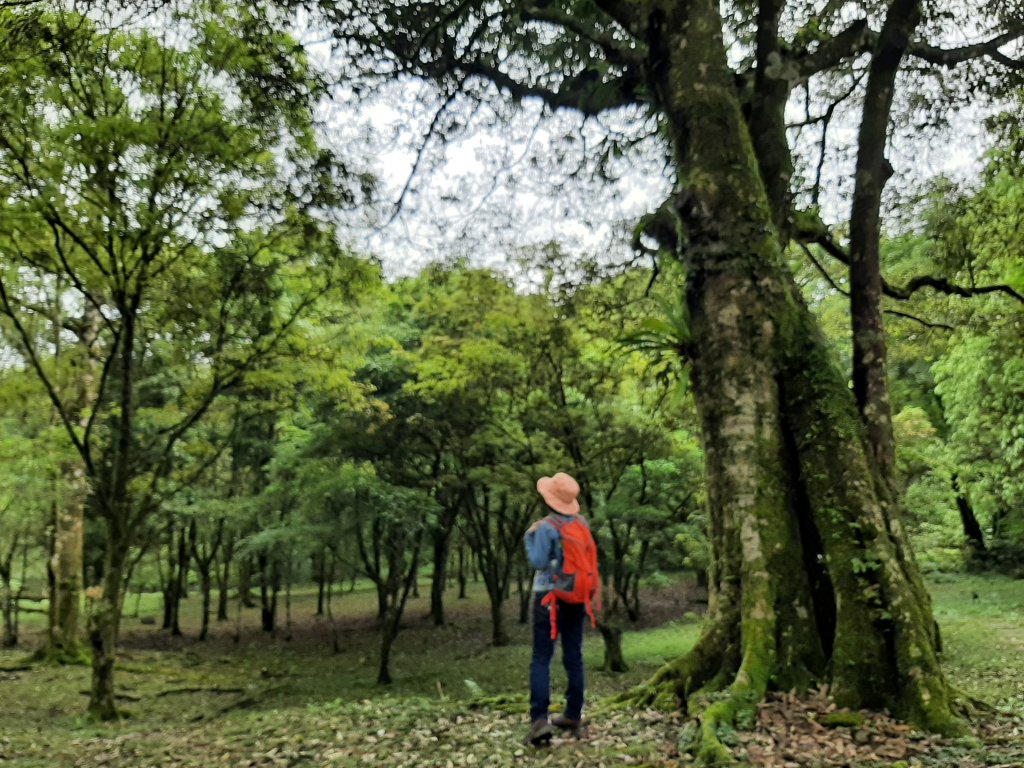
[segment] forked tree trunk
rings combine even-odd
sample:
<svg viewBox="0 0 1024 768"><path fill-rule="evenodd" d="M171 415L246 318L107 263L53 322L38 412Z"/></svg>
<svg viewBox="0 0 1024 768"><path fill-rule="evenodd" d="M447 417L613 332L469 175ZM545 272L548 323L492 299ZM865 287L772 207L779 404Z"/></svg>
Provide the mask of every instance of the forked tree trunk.
<svg viewBox="0 0 1024 768"><path fill-rule="evenodd" d="M676 207L685 235L686 297L691 319L693 381L705 448L712 555L707 623L693 652L660 670L651 683L667 683L701 721L692 748L706 765L730 760L718 737L719 727L732 725L741 713L750 713L770 687L787 689L826 679L839 706L889 709L929 729L952 733L963 726L952 714L949 690L938 665L931 609L902 536L876 496L878 488L857 408L816 321L804 303L783 261L766 196L725 55L717 0L677 3L654 45L666 55L668 70L656 95L664 109L682 184ZM711 702L701 694L725 691Z"/></svg>

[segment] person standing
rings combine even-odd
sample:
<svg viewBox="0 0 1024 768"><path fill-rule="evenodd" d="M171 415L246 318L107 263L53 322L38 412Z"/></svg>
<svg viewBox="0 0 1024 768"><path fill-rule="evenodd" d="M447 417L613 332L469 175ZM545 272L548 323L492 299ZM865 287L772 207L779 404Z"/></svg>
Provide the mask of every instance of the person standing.
<svg viewBox="0 0 1024 768"><path fill-rule="evenodd" d="M524 538L528 560L535 570L532 601L533 627L533 645L530 669L530 724L525 742L538 747L549 742L553 734L552 726L579 736L581 732L585 682L583 660L583 624L587 614L593 619L592 603L598 588L596 549L588 524L581 514L578 499L580 488L576 480L566 473L560 473L539 479L536 486L550 514L529 526ZM550 690L550 665L554 654L556 638L560 633L562 640L562 658L568 681L564 711L549 718Z"/></svg>

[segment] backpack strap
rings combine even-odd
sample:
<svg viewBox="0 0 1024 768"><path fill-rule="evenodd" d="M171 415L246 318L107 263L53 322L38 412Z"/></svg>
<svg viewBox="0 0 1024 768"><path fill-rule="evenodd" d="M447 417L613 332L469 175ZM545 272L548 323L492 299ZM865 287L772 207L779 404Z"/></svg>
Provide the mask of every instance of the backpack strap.
<svg viewBox="0 0 1024 768"><path fill-rule="evenodd" d="M547 607L549 611L549 622L551 626L550 636L552 640L556 640L558 631L557 624L557 599L553 590L541 599L541 604Z"/></svg>

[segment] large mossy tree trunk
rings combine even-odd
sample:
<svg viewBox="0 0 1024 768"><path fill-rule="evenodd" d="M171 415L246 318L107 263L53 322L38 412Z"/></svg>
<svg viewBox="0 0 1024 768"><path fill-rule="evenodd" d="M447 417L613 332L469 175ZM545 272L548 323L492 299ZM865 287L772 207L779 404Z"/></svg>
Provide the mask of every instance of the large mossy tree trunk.
<svg viewBox="0 0 1024 768"><path fill-rule="evenodd" d="M706 765L730 761L717 731L752 713L769 688L787 689L826 679L839 706L887 708L933 731L952 732L962 727L951 711L950 693L938 664L932 615L917 570L878 496L878 484L857 408L828 344L784 264L768 200L726 60L719 6L715 0L674 3L652 40L667 69L653 81L666 117L681 182L676 207L682 231L681 255L687 271L686 299L691 319L693 381L705 448L712 554L707 622L694 651L658 672L644 695L656 695L658 685L666 682L700 722L692 749Z"/></svg>

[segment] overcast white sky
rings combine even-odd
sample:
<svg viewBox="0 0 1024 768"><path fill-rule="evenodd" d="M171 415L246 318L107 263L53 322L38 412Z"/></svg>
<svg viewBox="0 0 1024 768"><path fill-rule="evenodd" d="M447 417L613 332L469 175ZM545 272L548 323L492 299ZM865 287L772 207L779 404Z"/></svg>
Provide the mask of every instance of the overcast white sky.
<svg viewBox="0 0 1024 768"><path fill-rule="evenodd" d="M379 180L379 209L361 214L352 245L381 259L388 275L410 274L432 260L464 255L475 263L513 271L509 258L517 249L555 240L567 251L597 253L619 261L629 255L629 227L642 214L658 206L670 190L671 182L663 167L661 150L651 142L613 165L612 181L593 178L584 159L608 129L622 129L630 124L630 116L612 116L604 126L565 114L544 117L539 103L526 103L517 113L498 114L488 106L459 105L452 110L461 126L447 143L432 138L403 199L401 212L391 217L410 178L419 149L439 103L430 86L414 82L393 83L367 99L341 87L322 113L327 142L364 161ZM943 174L970 181L977 174L984 135L977 113L954 114L950 130L925 134L903 131L893 141L889 154L897 173L890 188ZM834 148L827 167L828 193L821 199L827 221L843 221L847 215L854 154L841 148L854 146L859 106L855 105L829 131ZM317 52L328 64L330 49L324 45Z"/></svg>

